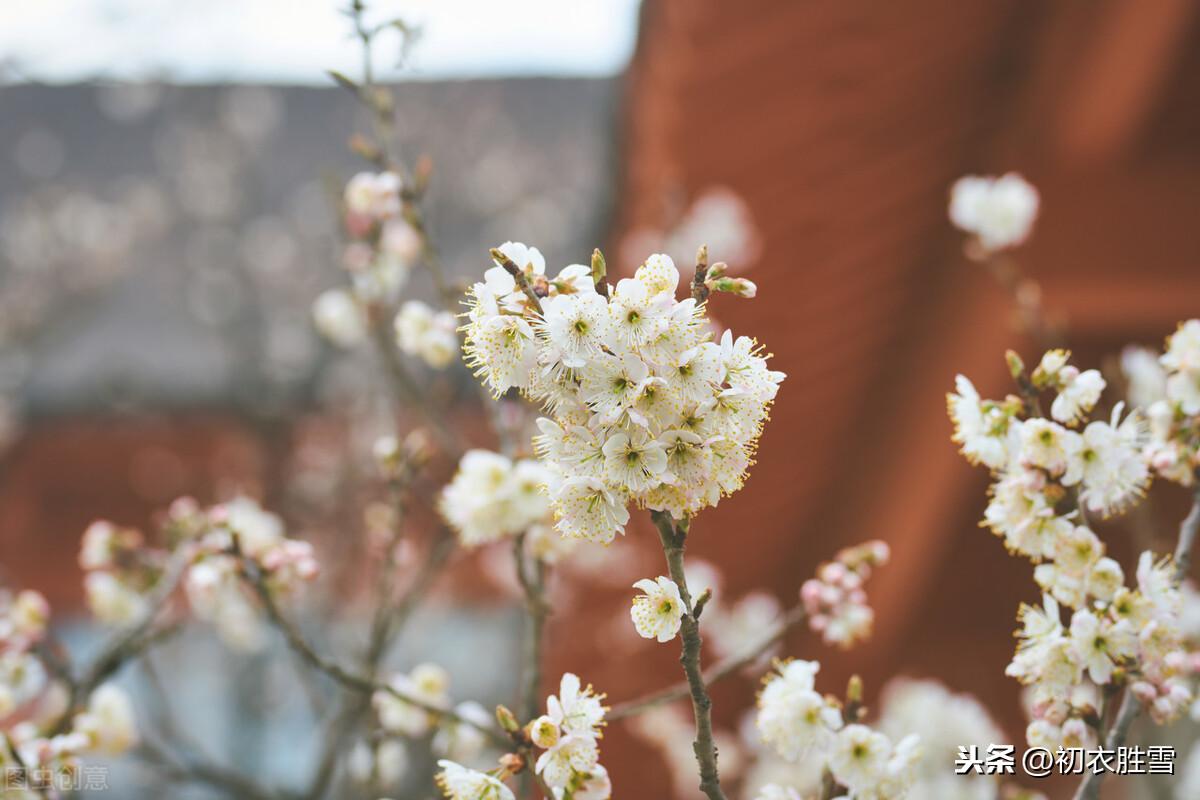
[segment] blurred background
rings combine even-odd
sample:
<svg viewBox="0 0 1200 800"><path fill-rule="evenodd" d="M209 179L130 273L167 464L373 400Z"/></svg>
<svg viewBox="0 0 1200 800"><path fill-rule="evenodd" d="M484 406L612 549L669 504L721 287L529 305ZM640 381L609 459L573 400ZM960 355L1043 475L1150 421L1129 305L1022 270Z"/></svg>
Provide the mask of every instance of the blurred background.
<svg viewBox="0 0 1200 800"><path fill-rule="evenodd" d="M1016 256L1082 364L1101 365L1118 385L1117 355L1127 342L1158 346L1179 320L1200 314L1200 14L1190 1L949 2L641 0L491 3L378 1L371 9L421 26L422 37L399 67L400 48L376 52L382 77L395 83L400 152L433 161L428 221L453 279L469 279L487 267L486 248L510 238L539 246L553 269L604 247L612 272L627 272L659 248L686 265L701 242L761 287L754 302L716 297L713 316L766 344L785 382L746 489L699 519L689 551L718 569L729 602L759 588L790 606L802 581L841 547L877 537L890 543L894 559L867 586L878 619L871 642L842 654L797 631L781 653L819 659L830 692L859 672L873 704L891 676L929 677L980 699L1010 742L1024 739L1017 684L1005 677L1017 604L1038 597L1028 566L980 528L987 478L956 455L943 402L957 372L968 374L986 397L1008 392L1003 353L1010 346L1036 362L1036 346L1016 331L1011 295L962 254L962 238L945 219L948 186L961 174L1020 171L1042 191L1042 212L1032 239ZM257 497L341 566L323 576L315 602L353 619L365 508L381 493L369 456L374 437L415 421L395 417L373 356L326 345L311 325L312 299L340 281L337 196L360 165L344 142L367 123L353 98L324 77L328 67L356 74L360 56L346 20L324 0L184 3L143 0L60 0L8 11L0 40L0 567L9 585L41 589L82 647L91 640L75 558L81 531L97 517L149 530L156 513L181 494L211 502L242 493ZM284 660L225 652L198 632L157 656L182 689L177 703L226 759L286 777L306 767L314 724ZM637 640L626 615L631 583L659 565L658 545L648 526L560 575L549 632L550 676L572 669L619 701L676 680L675 650ZM454 696L495 702L512 693L520 617L502 554L456 555L426 610L391 658L397 668L433 657L451 670ZM618 797L694 797L685 754L663 753L644 729L614 723L602 746ZM1149 506L1098 531L1126 567L1146 542L1166 551L1187 498L1164 485ZM490 446L469 374L462 368L434 381L456 424ZM757 686L753 676L716 687L717 724L734 740ZM753 753L732 743L721 752L727 775L750 775ZM1170 796L1169 788L1113 780L1112 796ZM160 796L152 772L130 772L127 795ZM428 298L432 286L416 275L406 292ZM497 669L476 668L483 652Z"/></svg>

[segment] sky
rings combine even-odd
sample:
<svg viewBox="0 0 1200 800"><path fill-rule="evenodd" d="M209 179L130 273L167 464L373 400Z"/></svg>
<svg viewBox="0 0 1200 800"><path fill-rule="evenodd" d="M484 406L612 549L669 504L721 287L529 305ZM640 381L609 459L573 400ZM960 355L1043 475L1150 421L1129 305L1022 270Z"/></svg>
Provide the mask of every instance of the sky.
<svg viewBox="0 0 1200 800"><path fill-rule="evenodd" d="M0 62L6 79L22 78L54 83L88 80L166 80L186 83L259 82L328 85L325 69L334 68L355 76L361 71L361 56L348 19L339 12L348 0L36 0L7 7L0 30ZM538 75L607 76L620 72L628 62L635 42L638 0L377 0L368 3L370 19L380 21L399 17L423 30L421 38L402 72L395 69L399 46L398 35L381 40L375 63L381 78L428 79Z"/></svg>

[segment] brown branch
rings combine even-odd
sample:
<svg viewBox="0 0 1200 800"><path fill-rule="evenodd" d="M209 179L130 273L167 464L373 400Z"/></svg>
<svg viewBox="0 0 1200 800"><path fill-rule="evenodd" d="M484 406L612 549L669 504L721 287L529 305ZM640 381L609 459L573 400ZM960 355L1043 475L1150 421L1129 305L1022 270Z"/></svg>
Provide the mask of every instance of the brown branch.
<svg viewBox="0 0 1200 800"><path fill-rule="evenodd" d="M135 753L141 759L150 763L156 771L170 779L191 782L199 782L246 800L279 800L296 797L291 792L274 792L260 785L248 776L209 761L195 752L168 752L147 739L141 743Z"/></svg>
<svg viewBox="0 0 1200 800"><path fill-rule="evenodd" d="M668 512L654 511L651 516L659 532L671 579L677 584L685 609L680 628L682 643L680 660L686 676L691 696L696 727L696 738L692 746L699 766L700 780L699 789L711 800L727 800L720 784L717 760L718 756L713 734L711 715L711 699L708 694L700 664L702 641L699 629L699 623L694 614L692 600L686 584L683 555L686 541L686 524L676 525Z"/></svg>
<svg viewBox="0 0 1200 800"><path fill-rule="evenodd" d="M391 337L389 326L385 324L373 323L371 327L376 349L383 361L392 385L405 402L415 409L430 427L439 445L449 458L456 460L463 450L460 440L450 428L444 416L430 404L429 398L407 369Z"/></svg>
<svg viewBox="0 0 1200 800"><path fill-rule="evenodd" d="M708 268L708 253L706 245L701 245L697 252L694 275L691 284L691 293L694 300L698 303L702 303L706 301L709 295L709 289L705 281Z"/></svg>
<svg viewBox="0 0 1200 800"><path fill-rule="evenodd" d="M525 295L530 304L540 316L544 313L538 296L534 289L529 282L522 269L515 264L510 258L497 248L491 248L490 253L491 257L513 277L517 285Z"/></svg>
<svg viewBox="0 0 1200 800"><path fill-rule="evenodd" d="M102 648L79 677L67 681L69 697L65 710L52 727L52 732L60 733L66 730L76 709L86 703L94 689L147 647L176 631L178 626L170 625L154 630L153 625L193 559L193 554L185 544L172 555L153 590L146 598L146 609L135 622L112 637Z"/></svg>
<svg viewBox="0 0 1200 800"><path fill-rule="evenodd" d="M293 623L282 614L259 566L251 559L239 557L241 575L255 591L272 623L283 635L288 646L313 668L324 673L340 684L360 692L371 694L382 692L389 694L432 715L474 728L482 733L495 743L504 746L510 744L509 738L490 726L464 717L453 711L400 690L389 684L350 671L337 662L316 652Z"/></svg>

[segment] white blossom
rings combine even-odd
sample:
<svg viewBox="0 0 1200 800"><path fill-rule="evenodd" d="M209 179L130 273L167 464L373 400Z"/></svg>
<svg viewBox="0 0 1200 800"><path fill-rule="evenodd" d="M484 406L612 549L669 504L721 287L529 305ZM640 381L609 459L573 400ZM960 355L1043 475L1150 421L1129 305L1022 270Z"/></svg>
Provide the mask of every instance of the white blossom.
<svg viewBox="0 0 1200 800"><path fill-rule="evenodd" d="M86 710L74 718L74 730L84 734L88 741L88 749L110 756L121 755L136 745L139 739L132 702L124 690L111 683L106 683L96 688L90 696Z"/></svg>
<svg viewBox="0 0 1200 800"><path fill-rule="evenodd" d="M436 311L420 301L413 300L403 303L394 321L398 347L405 353L417 356L434 369L443 369L451 363L458 352L459 344L456 332L457 323L455 316L445 311Z"/></svg>
<svg viewBox="0 0 1200 800"><path fill-rule="evenodd" d="M98 620L113 625L128 625L143 616L147 609L147 601L143 594L125 584L114 573L103 571L88 572L84 579L84 588L89 609Z"/></svg>
<svg viewBox="0 0 1200 800"><path fill-rule="evenodd" d="M348 348L358 344L366 339L368 329L366 315L356 299L348 291L341 289L332 289L320 294L314 302L312 312L315 325L319 332L333 343L341 347Z"/></svg>
<svg viewBox="0 0 1200 800"><path fill-rule="evenodd" d="M379 173L361 172L352 177L345 187L343 201L348 211L354 214L374 218L393 216L399 212L401 182L399 177L395 172L386 171Z"/></svg>
<svg viewBox="0 0 1200 800"><path fill-rule="evenodd" d="M451 482L443 489L439 502L441 513L458 533L463 545L474 546L490 542L525 531L536 524L548 520L550 511L548 487L553 475L537 461L525 459L514 462L506 456L486 450L475 449L467 452L460 461L459 468Z"/></svg>
<svg viewBox="0 0 1200 800"><path fill-rule="evenodd" d="M438 760L440 770L436 777L438 786L448 800L516 800L513 792L497 777L468 768L447 759Z"/></svg>
<svg viewBox="0 0 1200 800"><path fill-rule="evenodd" d="M598 763L599 753L598 741L607 708L602 705L604 696L593 691L591 686L582 689L580 679L572 673L565 673L561 680L559 693L547 698L547 713L532 723L529 728L534 743L543 749L534 766L535 771L557 793L573 783L587 785L593 800L607 800L611 790L606 773Z"/></svg>
<svg viewBox="0 0 1200 800"><path fill-rule="evenodd" d="M1106 385L1099 371L1092 369L1081 372L1069 365L1058 372L1058 392L1051 406L1051 416L1061 423L1073 425L1088 414L1097 403Z"/></svg>
<svg viewBox="0 0 1200 800"><path fill-rule="evenodd" d="M408 674L398 673L389 680L391 687L401 693L437 707L449 707L449 676L443 668L436 664L424 663L416 666ZM372 697L372 703L379 718L380 725L386 730L410 736L420 736L428 730L432 721L429 712L387 691L377 690Z"/></svg>
<svg viewBox="0 0 1200 800"><path fill-rule="evenodd" d="M631 610L631 616L639 635L645 638L654 638L661 643L674 639L679 630L685 609L677 584L668 577L660 576L654 579L641 579L633 585L645 594L633 599Z"/></svg>
<svg viewBox="0 0 1200 800"><path fill-rule="evenodd" d="M544 258L523 244L507 243L501 247L539 299L535 305L507 270L494 266L468 291L464 349L468 363L495 394L517 387L544 408L534 449L556 479L549 482L556 527L565 535L609 543L625 527L630 502L685 518L741 487L770 405L784 376L767 368L766 357L755 340L725 332L719 343L711 341L704 307L693 299L675 300L680 274L668 256L653 255L630 277L596 290L587 267L571 264L552 280L546 278Z"/></svg>
<svg viewBox="0 0 1200 800"><path fill-rule="evenodd" d="M970 176L959 179L952 188L949 211L950 219L957 227L976 236L984 249L988 251L1002 250L1021 244L1029 235L1038 211L1039 197L1036 189L1016 173L1009 173L999 177Z"/></svg>
<svg viewBox="0 0 1200 800"><path fill-rule="evenodd" d="M756 725L763 740L785 759L794 761L813 749L824 749L833 741L835 734L842 726L841 711L814 690L814 678L820 667L816 662L793 660L777 665L775 672L768 676L759 695Z"/></svg>

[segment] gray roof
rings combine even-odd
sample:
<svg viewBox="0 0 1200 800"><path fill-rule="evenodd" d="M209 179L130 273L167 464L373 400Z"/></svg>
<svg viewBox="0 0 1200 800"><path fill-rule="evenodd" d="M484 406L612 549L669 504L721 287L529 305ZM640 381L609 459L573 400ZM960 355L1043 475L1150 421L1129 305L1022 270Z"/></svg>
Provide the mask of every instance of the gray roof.
<svg viewBox="0 0 1200 800"><path fill-rule="evenodd" d="M221 407L251 402L277 408L312 402L336 358L312 331L308 309L315 294L342 281L336 259L340 248L333 199L347 177L364 166L344 146L350 134L366 122L353 97L336 88L21 85L0 88L0 395L32 415L138 408ZM521 79L515 80L404 84L396 88L399 147L407 160L427 152L435 165L427 215L453 276L476 275L486 264L486 248L511 238L538 245L553 265L585 260L605 230L615 167L612 132L616 82L590 79ZM415 297L429 295L423 275L410 284Z"/></svg>

